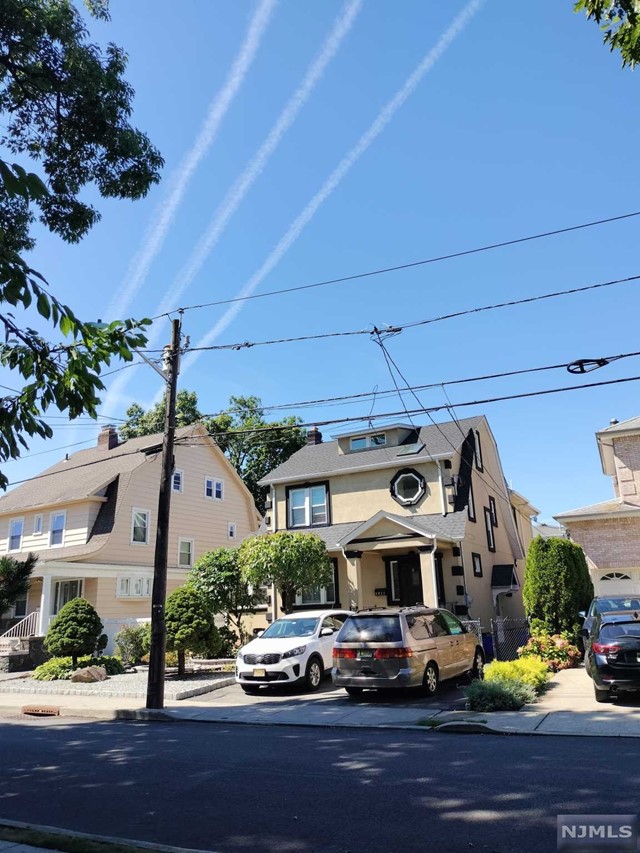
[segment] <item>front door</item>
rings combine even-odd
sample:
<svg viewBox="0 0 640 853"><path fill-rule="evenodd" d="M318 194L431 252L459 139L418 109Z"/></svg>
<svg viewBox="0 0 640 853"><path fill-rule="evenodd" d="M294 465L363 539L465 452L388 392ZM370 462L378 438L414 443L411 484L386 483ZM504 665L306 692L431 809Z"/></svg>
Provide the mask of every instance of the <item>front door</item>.
<svg viewBox="0 0 640 853"><path fill-rule="evenodd" d="M419 557L416 553L416 555L409 555L398 558L398 573L400 606L410 606L424 603L422 581Z"/></svg>

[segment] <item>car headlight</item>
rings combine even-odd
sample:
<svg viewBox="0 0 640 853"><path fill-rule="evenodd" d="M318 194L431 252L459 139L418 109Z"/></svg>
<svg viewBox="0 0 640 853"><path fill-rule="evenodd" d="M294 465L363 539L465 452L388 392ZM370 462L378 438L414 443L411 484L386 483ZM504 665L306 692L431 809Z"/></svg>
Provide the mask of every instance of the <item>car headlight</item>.
<svg viewBox="0 0 640 853"><path fill-rule="evenodd" d="M285 652L282 654L282 658L289 658L295 656L302 655L306 649L306 645L302 645Z"/></svg>

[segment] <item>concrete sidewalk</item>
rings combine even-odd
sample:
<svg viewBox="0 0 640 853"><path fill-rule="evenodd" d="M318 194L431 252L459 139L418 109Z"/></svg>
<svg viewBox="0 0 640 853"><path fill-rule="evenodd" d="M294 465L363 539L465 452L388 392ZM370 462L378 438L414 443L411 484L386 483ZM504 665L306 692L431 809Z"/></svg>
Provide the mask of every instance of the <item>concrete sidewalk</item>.
<svg viewBox="0 0 640 853"><path fill-rule="evenodd" d="M551 681L548 689L538 702L518 712L496 713L475 713L464 710L464 692L454 686L445 687L435 699L379 694L364 694L362 701L354 701L327 683L316 694L268 693L248 697L236 686L224 688L209 694L180 701L168 701L163 711L146 711L144 699L124 699L90 696L3 694L0 683L0 713L15 720L21 717L21 707L28 705L48 705L58 708L61 716L91 719L125 719L211 722L224 724L329 726L360 728L409 728L427 726L439 731L455 730L482 731L509 734L640 737L640 695L632 694L614 703L600 704L595 702L592 683L582 668L559 672Z"/></svg>

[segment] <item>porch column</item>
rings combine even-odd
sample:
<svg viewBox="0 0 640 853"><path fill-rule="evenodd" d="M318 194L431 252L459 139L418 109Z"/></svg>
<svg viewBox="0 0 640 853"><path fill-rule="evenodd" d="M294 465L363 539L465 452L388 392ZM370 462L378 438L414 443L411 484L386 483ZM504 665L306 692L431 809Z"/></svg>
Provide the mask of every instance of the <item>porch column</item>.
<svg viewBox="0 0 640 853"><path fill-rule="evenodd" d="M418 548L420 563L424 604L428 607L438 607L438 600L436 578L435 559L436 541L434 545L422 546Z"/></svg>
<svg viewBox="0 0 640 853"><path fill-rule="evenodd" d="M347 564L347 575L348 587L346 596L349 609L354 610L361 609L363 605L362 575L361 564L362 551L344 551Z"/></svg>
<svg viewBox="0 0 640 853"><path fill-rule="evenodd" d="M44 636L47 631L51 614L52 606L51 602L52 598L52 577L48 575L44 575L42 579L42 586L38 630L38 636Z"/></svg>

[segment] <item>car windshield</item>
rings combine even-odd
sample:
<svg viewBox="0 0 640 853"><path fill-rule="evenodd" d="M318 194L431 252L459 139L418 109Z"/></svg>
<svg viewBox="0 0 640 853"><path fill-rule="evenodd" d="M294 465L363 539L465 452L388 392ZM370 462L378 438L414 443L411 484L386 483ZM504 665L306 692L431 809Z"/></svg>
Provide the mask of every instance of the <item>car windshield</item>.
<svg viewBox="0 0 640 853"><path fill-rule="evenodd" d="M602 626L600 633L600 639L607 641L625 637L631 637L640 639L640 622L626 622L622 623L611 624Z"/></svg>
<svg viewBox="0 0 640 853"><path fill-rule="evenodd" d="M277 620L266 629L261 636L263 638L290 638L311 636L315 633L320 619L311 617L301 617L299 618L290 618Z"/></svg>
<svg viewBox="0 0 640 853"><path fill-rule="evenodd" d="M631 610L636 609L640 610L640 599L631 597L615 597L613 598L598 599L595 603L595 612L599 614L619 610Z"/></svg>
<svg viewBox="0 0 640 853"><path fill-rule="evenodd" d="M398 642L402 640L399 616L354 616L347 619L337 638L337 642Z"/></svg>

